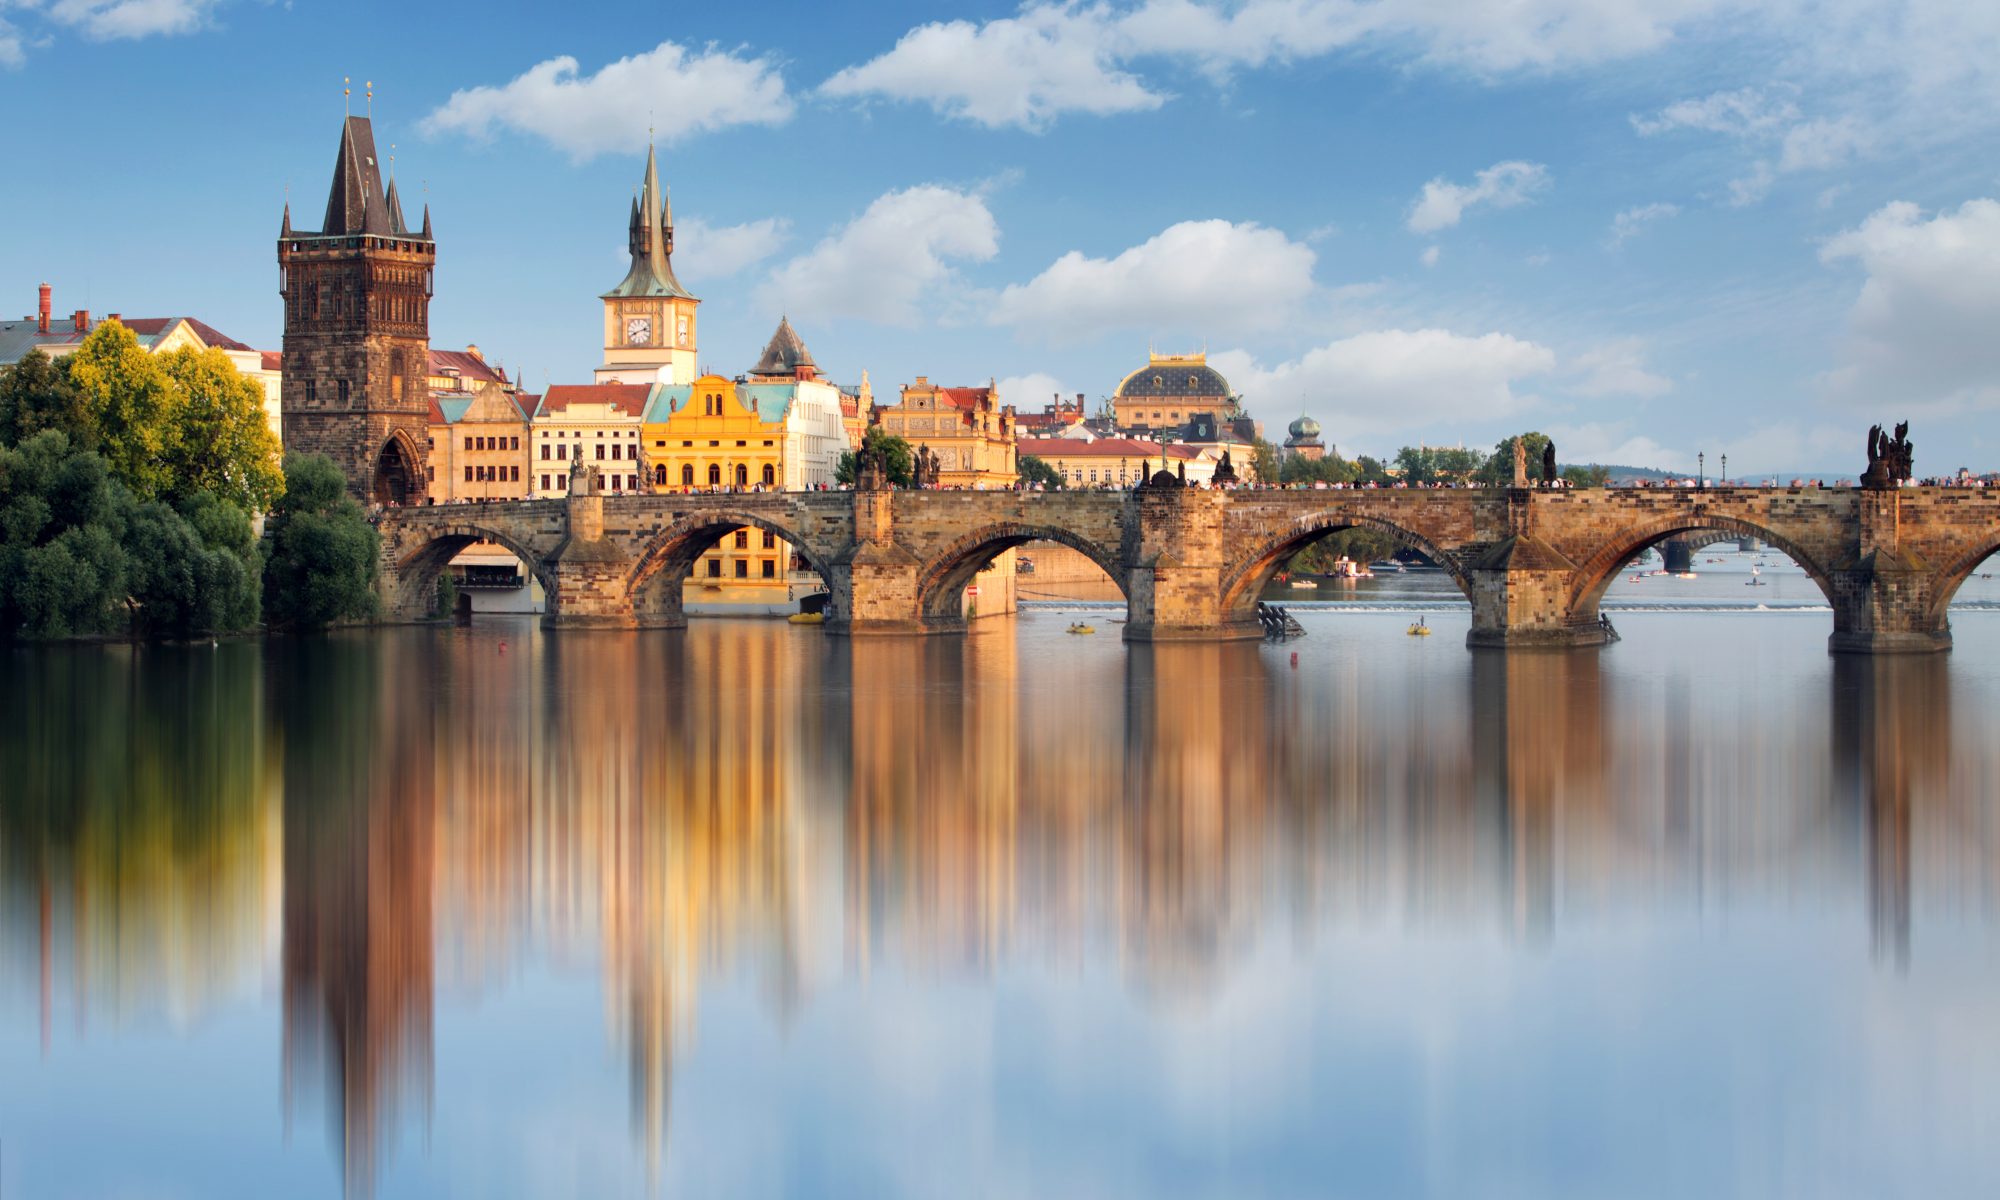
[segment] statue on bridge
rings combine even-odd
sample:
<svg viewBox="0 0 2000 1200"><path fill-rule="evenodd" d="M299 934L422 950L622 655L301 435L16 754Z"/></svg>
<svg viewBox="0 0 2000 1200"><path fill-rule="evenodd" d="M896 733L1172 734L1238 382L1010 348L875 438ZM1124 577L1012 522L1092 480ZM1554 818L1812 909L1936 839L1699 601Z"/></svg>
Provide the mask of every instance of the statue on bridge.
<svg viewBox="0 0 2000 1200"><path fill-rule="evenodd" d="M600 489L600 480L597 468L587 464L580 457L571 463L568 493L573 496L598 494Z"/></svg>
<svg viewBox="0 0 2000 1200"><path fill-rule="evenodd" d="M1862 477L1862 486L1873 489L1886 489L1893 488L1913 477L1913 445L1907 437L1908 421L1897 423L1893 436L1887 434L1879 424L1871 426L1868 437L1868 466Z"/></svg>
<svg viewBox="0 0 2000 1200"><path fill-rule="evenodd" d="M1553 441L1551 440L1545 443L1542 459L1543 482L1546 486L1553 487L1557 485L1558 475L1556 453Z"/></svg>
<svg viewBox="0 0 2000 1200"><path fill-rule="evenodd" d="M1237 476L1232 461L1230 451L1224 448L1220 461L1213 474L1211 483L1215 486L1224 486L1237 482Z"/></svg>
<svg viewBox="0 0 2000 1200"><path fill-rule="evenodd" d="M920 489L935 488L939 485L940 457L927 446L920 446L915 457L913 469L913 485Z"/></svg>
<svg viewBox="0 0 2000 1200"><path fill-rule="evenodd" d="M1529 482L1527 468L1526 448L1523 440L1516 436L1514 440L1513 453L1513 488L1526 488Z"/></svg>

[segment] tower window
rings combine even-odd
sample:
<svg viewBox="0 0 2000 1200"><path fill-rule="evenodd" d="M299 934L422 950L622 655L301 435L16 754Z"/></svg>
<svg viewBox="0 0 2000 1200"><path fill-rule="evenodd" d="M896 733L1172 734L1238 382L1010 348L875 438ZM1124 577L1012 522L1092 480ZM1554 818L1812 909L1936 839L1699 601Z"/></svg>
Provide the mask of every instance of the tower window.
<svg viewBox="0 0 2000 1200"><path fill-rule="evenodd" d="M348 380L343 379L338 381L337 385L338 391L338 401L343 405L349 403L350 385Z"/></svg>

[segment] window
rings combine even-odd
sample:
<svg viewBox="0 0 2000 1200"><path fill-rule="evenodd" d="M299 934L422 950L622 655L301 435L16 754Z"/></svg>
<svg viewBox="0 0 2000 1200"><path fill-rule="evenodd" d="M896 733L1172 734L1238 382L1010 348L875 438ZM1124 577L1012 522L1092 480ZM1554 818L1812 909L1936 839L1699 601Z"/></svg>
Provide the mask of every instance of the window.
<svg viewBox="0 0 2000 1200"><path fill-rule="evenodd" d="M566 443L561 443L556 446L558 460L567 460L568 456Z"/></svg>
<svg viewBox="0 0 2000 1200"><path fill-rule="evenodd" d="M738 440L735 445L740 448L748 446L746 440Z"/></svg>
<svg viewBox="0 0 2000 1200"><path fill-rule="evenodd" d="M303 384L305 401L309 404L316 403L316 381L311 379L306 379Z"/></svg>
<svg viewBox="0 0 2000 1200"><path fill-rule="evenodd" d="M743 464L737 464L735 468L735 482L737 486L747 486L748 482L748 472L747 467Z"/></svg>
<svg viewBox="0 0 2000 1200"><path fill-rule="evenodd" d="M602 444L595 446L595 459L602 461L605 457L605 448Z"/></svg>
<svg viewBox="0 0 2000 1200"><path fill-rule="evenodd" d="M773 486L775 483L775 467L771 464L765 464L762 469L762 483L767 486Z"/></svg>
<svg viewBox="0 0 2000 1200"><path fill-rule="evenodd" d="M707 561L707 575L710 577L720 577L722 573L720 560L710 557Z"/></svg>
<svg viewBox="0 0 2000 1200"><path fill-rule="evenodd" d="M748 530L739 529L735 532L734 539L735 548L740 549L745 549L749 547Z"/></svg>
<svg viewBox="0 0 2000 1200"><path fill-rule="evenodd" d="M735 572L734 570L735 577L741 579L748 578L748 568L749 564L747 560L739 559L734 562Z"/></svg>
<svg viewBox="0 0 2000 1200"><path fill-rule="evenodd" d="M628 490L639 491L639 478L636 474L627 476L627 484Z"/></svg>
<svg viewBox="0 0 2000 1200"><path fill-rule="evenodd" d="M619 444L615 444L611 446L611 458L617 460L622 458L623 445Z"/></svg>
<svg viewBox="0 0 2000 1200"><path fill-rule="evenodd" d="M468 452L475 450L475 439L469 436L465 438L465 450Z"/></svg>
<svg viewBox="0 0 2000 1200"><path fill-rule="evenodd" d="M474 468L469 465L464 468L466 482L472 482L474 478Z"/></svg>
<svg viewBox="0 0 2000 1200"><path fill-rule="evenodd" d="M692 487L695 482L695 472L692 464L684 464L682 468L681 477L681 481L684 486Z"/></svg>
<svg viewBox="0 0 2000 1200"><path fill-rule="evenodd" d="M520 468L516 465L509 467L510 475L510 482L520 482Z"/></svg>
<svg viewBox="0 0 2000 1200"><path fill-rule="evenodd" d="M761 561L761 577L765 579L774 579L776 574L775 569L776 565L774 560L770 559L765 559Z"/></svg>
<svg viewBox="0 0 2000 1200"><path fill-rule="evenodd" d="M540 458L545 461L552 457L551 452L551 447L545 442L540 446L541 453Z"/></svg>
<svg viewBox="0 0 2000 1200"><path fill-rule="evenodd" d="M341 404L346 404L349 400L350 385L348 380L343 379L338 381L338 399Z"/></svg>
<svg viewBox="0 0 2000 1200"><path fill-rule="evenodd" d="M708 484L711 486L720 486L722 477L721 474L721 468L719 464L710 464L708 470Z"/></svg>
<svg viewBox="0 0 2000 1200"><path fill-rule="evenodd" d="M762 547L765 549L774 549L776 542L775 534L767 530L762 532Z"/></svg>
<svg viewBox="0 0 2000 1200"><path fill-rule="evenodd" d="M619 491L623 490L624 477L620 476L612 476L611 481L614 491Z"/></svg>
<svg viewBox="0 0 2000 1200"><path fill-rule="evenodd" d="M552 490L551 477L546 474L540 475L540 489L544 491Z"/></svg>
<svg viewBox="0 0 2000 1200"><path fill-rule="evenodd" d="M509 450L519 451L519 437L509 437Z"/></svg>

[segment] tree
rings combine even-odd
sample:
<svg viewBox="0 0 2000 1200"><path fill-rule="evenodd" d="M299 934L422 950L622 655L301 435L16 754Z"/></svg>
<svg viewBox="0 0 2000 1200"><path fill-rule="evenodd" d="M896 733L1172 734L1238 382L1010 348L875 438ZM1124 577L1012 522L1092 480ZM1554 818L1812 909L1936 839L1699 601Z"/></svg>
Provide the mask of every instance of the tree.
<svg viewBox="0 0 2000 1200"><path fill-rule="evenodd" d="M1507 485L1513 482L1514 448L1517 441L1524 444L1525 450L1528 482L1535 483L1542 481L1543 475L1542 457L1550 439L1540 432L1529 432L1505 439L1496 445L1495 451L1478 470L1476 478L1485 483Z"/></svg>
<svg viewBox="0 0 2000 1200"><path fill-rule="evenodd" d="M1596 464L1588 465L1570 465L1561 469L1561 477L1573 488L1607 487L1610 481L1610 472L1606 467Z"/></svg>
<svg viewBox="0 0 2000 1200"><path fill-rule="evenodd" d="M160 360L138 345L135 335L120 322L106 321L85 337L76 350L61 361L64 373L79 395L91 438L118 478L142 501L172 493L172 468L168 455L176 438L178 393Z"/></svg>
<svg viewBox="0 0 2000 1200"><path fill-rule="evenodd" d="M1381 461L1367 455L1361 455L1354 461L1358 474L1358 482L1382 484L1390 482L1391 478Z"/></svg>
<svg viewBox="0 0 2000 1200"><path fill-rule="evenodd" d="M1436 482L1453 482L1469 478L1486 461L1477 451L1461 448L1404 446L1396 455L1395 462L1404 480L1412 484L1426 484Z"/></svg>
<svg viewBox="0 0 2000 1200"><path fill-rule="evenodd" d="M128 522L129 583L135 633L187 638L246 627L255 621L257 579L244 561L229 551L208 546L192 522L160 500L136 506Z"/></svg>
<svg viewBox="0 0 2000 1200"><path fill-rule="evenodd" d="M1286 484L1301 483L1352 483L1360 472L1356 465L1331 454L1316 460L1294 454L1285 459L1280 469L1279 481Z"/></svg>
<svg viewBox="0 0 2000 1200"><path fill-rule="evenodd" d="M1254 440L1254 457L1252 465L1252 473L1255 480L1264 483L1277 483L1281 481L1281 469L1276 449L1265 439L1259 437Z"/></svg>
<svg viewBox="0 0 2000 1200"><path fill-rule="evenodd" d="M126 511L129 501L100 456L73 446L65 433L46 429L16 448L0 447L0 636L46 638L108 632L118 627L119 606L127 594Z"/></svg>
<svg viewBox="0 0 2000 1200"><path fill-rule="evenodd" d="M1021 455L1018 460L1017 473L1020 480L1028 485L1041 484L1048 490L1057 490L1062 488L1065 482L1061 473L1041 458L1030 455Z"/></svg>
<svg viewBox="0 0 2000 1200"><path fill-rule="evenodd" d="M378 534L347 491L345 478L337 465L324 455L292 455L285 460L285 492L271 511L265 533L264 612L273 627L317 631L338 620L371 618L377 609L374 585L378 571Z"/></svg>
<svg viewBox="0 0 2000 1200"><path fill-rule="evenodd" d="M160 362L179 396L172 410L177 418L166 452L170 493L176 496L207 492L251 512L266 511L284 489L279 442L266 420L263 387L240 373L222 350L182 348L165 355Z"/></svg>
<svg viewBox="0 0 2000 1200"><path fill-rule="evenodd" d="M0 446L18 446L43 430L54 429L66 434L72 447L84 450L95 449L94 424L83 406L82 399L62 368L44 352L34 348L15 363L0 368Z"/></svg>
<svg viewBox="0 0 2000 1200"><path fill-rule="evenodd" d="M900 487L911 487L914 483L915 450L905 439L887 434L879 425L870 425L864 434L863 449L878 448L883 452L885 468L889 482ZM842 452L836 468L836 478L838 482L851 485L858 481L858 456L854 450Z"/></svg>

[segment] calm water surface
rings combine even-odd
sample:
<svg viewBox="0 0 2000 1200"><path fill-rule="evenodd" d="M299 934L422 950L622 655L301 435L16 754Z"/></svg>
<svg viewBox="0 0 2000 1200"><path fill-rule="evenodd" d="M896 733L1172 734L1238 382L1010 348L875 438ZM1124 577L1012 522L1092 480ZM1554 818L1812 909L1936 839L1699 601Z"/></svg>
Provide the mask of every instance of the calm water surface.
<svg viewBox="0 0 2000 1200"><path fill-rule="evenodd" d="M544 636L523 622L190 648L9 650L0 717L0 1197L385 1196L1993 1196L2000 1175L2000 611L1961 610L1953 655L1915 660L1830 659L1825 611L1618 611L1624 642L1600 652L1516 656L1464 650L1465 611L1439 602L1428 640L1405 637L1405 612L1303 610L1310 637L1285 646L1124 647L1104 615L1097 637L1067 637L1059 611L985 623L968 639L841 641L780 623L714 620L677 634Z"/></svg>

